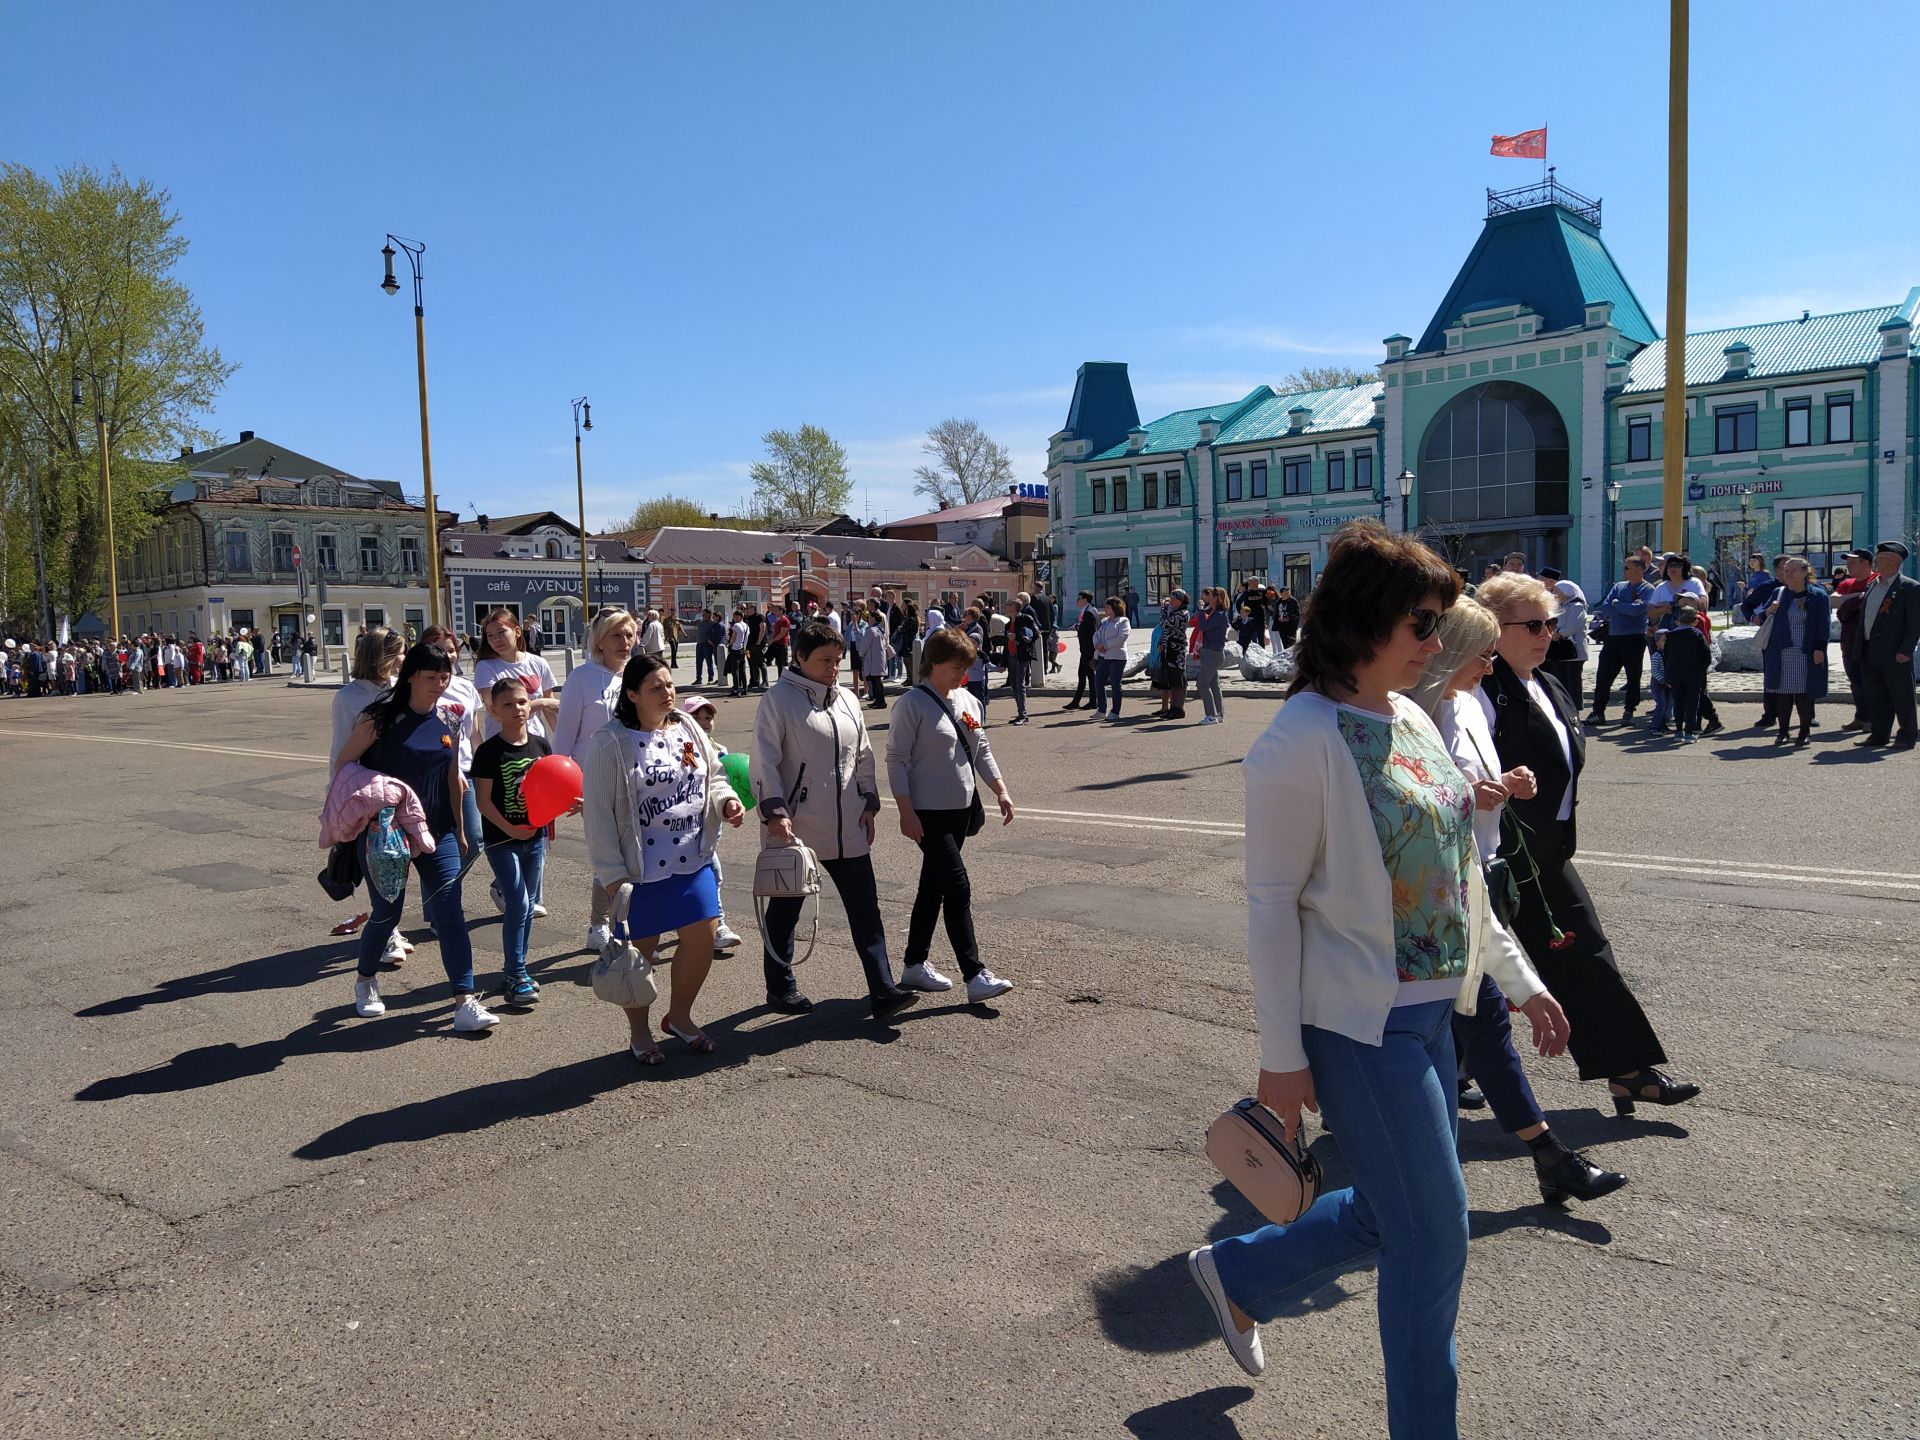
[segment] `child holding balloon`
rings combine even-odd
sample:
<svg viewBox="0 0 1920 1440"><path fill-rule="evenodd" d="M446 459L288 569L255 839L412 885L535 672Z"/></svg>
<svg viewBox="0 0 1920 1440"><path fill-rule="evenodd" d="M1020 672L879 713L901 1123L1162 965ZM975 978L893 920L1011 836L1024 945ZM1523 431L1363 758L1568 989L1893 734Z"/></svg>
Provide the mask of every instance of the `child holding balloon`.
<svg viewBox="0 0 1920 1440"><path fill-rule="evenodd" d="M532 698L525 678L512 674L500 676L491 687L486 702L497 732L476 749L469 774L475 788L487 857L503 902L504 1004L529 1007L539 999L540 988L526 966L535 899L541 886L550 816L531 824L525 782L534 766L552 754L547 739L531 732Z"/></svg>

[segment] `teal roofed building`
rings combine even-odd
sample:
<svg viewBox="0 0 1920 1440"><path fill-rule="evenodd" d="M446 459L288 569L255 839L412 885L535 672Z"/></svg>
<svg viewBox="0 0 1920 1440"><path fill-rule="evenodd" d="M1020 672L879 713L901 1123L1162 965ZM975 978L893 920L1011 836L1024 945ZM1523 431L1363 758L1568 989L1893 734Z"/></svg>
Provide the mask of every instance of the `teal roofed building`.
<svg viewBox="0 0 1920 1440"><path fill-rule="evenodd" d="M1358 515L1417 530L1470 578L1517 550L1534 570L1553 566L1594 594L1617 576L1619 558L1639 545L1682 549L1735 584L1750 550L1803 554L1828 574L1846 549L1887 537L1915 542L1920 513L1920 368L1913 363L1919 288L1876 307L1693 333L1686 340L1688 482L1683 536L1662 534L1663 338L1602 239L1600 204L1550 179L1488 196L1481 229L1418 339L1391 334L1376 382L1290 394L1270 386L1140 423L1125 363L1083 365L1065 427L1049 440L1050 550L1067 564L1054 589L1119 595L1133 584L1150 604L1174 587L1237 586L1255 574L1304 592L1318 574L1331 533Z"/></svg>

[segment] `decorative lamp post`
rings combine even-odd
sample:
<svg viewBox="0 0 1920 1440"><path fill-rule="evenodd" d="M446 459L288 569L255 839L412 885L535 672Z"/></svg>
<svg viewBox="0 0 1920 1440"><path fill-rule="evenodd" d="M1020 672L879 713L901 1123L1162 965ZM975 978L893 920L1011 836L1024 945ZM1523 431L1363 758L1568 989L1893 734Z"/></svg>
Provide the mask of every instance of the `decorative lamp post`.
<svg viewBox="0 0 1920 1440"><path fill-rule="evenodd" d="M1603 517L1605 528L1604 560L1606 569L1605 582L1611 584L1615 573L1614 548L1615 517L1622 490L1619 480L1609 480L1605 486L1604 492L1606 501Z"/></svg>
<svg viewBox="0 0 1920 1440"><path fill-rule="evenodd" d="M86 372L91 381L96 425L96 438L99 460L105 537L110 626L109 643L117 642L120 637L121 625L117 586L117 557L115 551L108 437L103 388L98 372ZM83 373L77 370L73 374L72 401L77 415L83 400Z"/></svg>
<svg viewBox="0 0 1920 1440"><path fill-rule="evenodd" d="M1052 532L1042 533L1036 540L1033 555L1035 563L1036 585L1052 594L1054 590L1053 579L1053 562L1058 556L1054 548Z"/></svg>
<svg viewBox="0 0 1920 1440"><path fill-rule="evenodd" d="M582 588L582 642L585 647L588 622L592 619L594 608L588 589L588 575L587 560L589 545L584 506L584 492L582 446L582 431L592 430L590 404L586 395L571 401L573 415L578 513L580 537L580 561Z"/></svg>
<svg viewBox="0 0 1920 1440"><path fill-rule="evenodd" d="M1401 529L1404 534L1409 528L1410 498L1416 478L1412 470L1403 468L1397 477L1398 492L1401 500Z"/></svg>
<svg viewBox="0 0 1920 1440"><path fill-rule="evenodd" d="M855 556L850 552L846 552L842 557L839 563L847 571L848 602L849 607L853 604L855 599L855 585L853 572L856 566Z"/></svg>
<svg viewBox="0 0 1920 1440"><path fill-rule="evenodd" d="M423 480L426 515L428 606L430 624L438 625L441 620L441 567L437 533L437 513L432 479L421 265L425 245L388 233L383 249L384 277L380 287L389 295L397 294L399 286L394 270L395 246L408 257L413 283Z"/></svg>

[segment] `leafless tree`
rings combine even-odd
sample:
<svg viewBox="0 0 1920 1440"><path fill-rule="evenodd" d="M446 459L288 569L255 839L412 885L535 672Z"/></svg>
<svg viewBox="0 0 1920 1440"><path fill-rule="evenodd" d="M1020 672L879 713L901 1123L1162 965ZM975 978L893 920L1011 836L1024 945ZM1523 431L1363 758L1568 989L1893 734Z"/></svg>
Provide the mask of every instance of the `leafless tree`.
<svg viewBox="0 0 1920 1440"><path fill-rule="evenodd" d="M934 463L917 467L915 491L939 506L969 504L1004 492L1014 479L1010 454L1005 447L992 439L975 421L949 418L929 428L922 448Z"/></svg>

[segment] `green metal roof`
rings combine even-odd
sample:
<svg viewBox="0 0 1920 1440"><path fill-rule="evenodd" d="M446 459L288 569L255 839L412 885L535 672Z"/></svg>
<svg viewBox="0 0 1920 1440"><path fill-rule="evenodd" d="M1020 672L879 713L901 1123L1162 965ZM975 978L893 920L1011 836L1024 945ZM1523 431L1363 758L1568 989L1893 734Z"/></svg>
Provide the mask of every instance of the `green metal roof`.
<svg viewBox="0 0 1920 1440"><path fill-rule="evenodd" d="M1524 303L1540 316L1545 330L1563 330L1583 325L1586 305L1602 301L1613 303L1613 323L1625 338L1645 343L1655 340L1657 332L1600 237L1598 226L1557 204L1530 206L1489 216L1477 241L1416 347L1421 353L1445 350L1445 331L1465 312L1504 303Z"/></svg>
<svg viewBox="0 0 1920 1440"><path fill-rule="evenodd" d="M1384 390L1380 381L1372 381L1355 385L1275 394L1248 409L1221 430L1217 443L1222 446L1304 434L1313 434L1357 428L1368 424L1373 417L1375 400ZM1303 431L1291 431L1289 411L1304 404L1314 413Z"/></svg>
<svg viewBox="0 0 1920 1440"><path fill-rule="evenodd" d="M261 437L250 436L244 440L223 444L180 457L178 463L194 474L223 474L233 469L245 470L251 478L266 468L270 479L307 480L319 473L350 479L360 478L346 471L311 458Z"/></svg>
<svg viewBox="0 0 1920 1440"><path fill-rule="evenodd" d="M1147 441L1140 451L1131 451L1123 442L1090 457L1088 463L1125 459L1132 455L1179 453L1198 445L1200 422L1211 419L1221 424L1215 445L1244 443L1296 434L1311 434L1353 428L1366 424L1373 416L1374 400L1384 387L1377 380L1358 385L1319 390L1278 392L1269 386L1259 386L1238 401L1177 411L1146 424ZM1290 430L1289 410L1304 404L1315 412L1303 431Z"/></svg>
<svg viewBox="0 0 1920 1440"><path fill-rule="evenodd" d="M1726 349L1739 340L1752 350L1750 368L1736 379L1756 379L1824 370L1865 366L1878 360L1883 350L1879 328L1893 319L1913 320L1920 298L1920 286L1913 289L1901 304L1687 334L1684 373L1688 386L1712 384L1728 379ZM1663 388L1666 342L1657 340L1632 356L1625 392L1655 392Z"/></svg>

